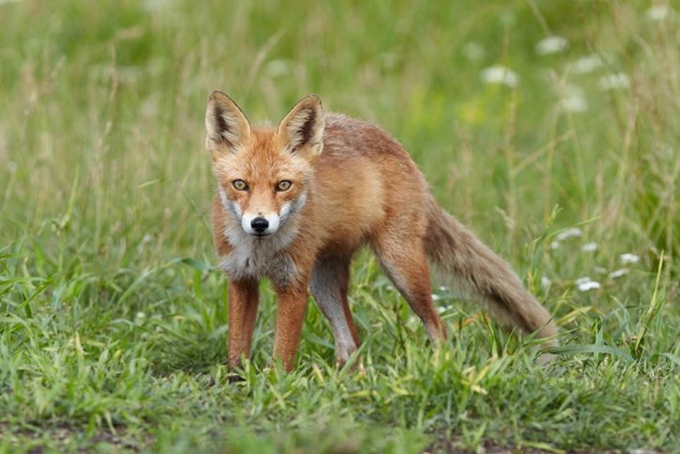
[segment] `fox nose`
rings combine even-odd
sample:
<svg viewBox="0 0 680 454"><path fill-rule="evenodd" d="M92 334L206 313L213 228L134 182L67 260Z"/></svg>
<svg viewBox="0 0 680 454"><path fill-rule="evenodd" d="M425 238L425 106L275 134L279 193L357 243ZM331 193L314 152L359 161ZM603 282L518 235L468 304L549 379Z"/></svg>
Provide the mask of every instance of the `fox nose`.
<svg viewBox="0 0 680 454"><path fill-rule="evenodd" d="M254 231L258 233L263 233L269 227L269 223L268 220L262 217L257 217L251 221L251 226Z"/></svg>

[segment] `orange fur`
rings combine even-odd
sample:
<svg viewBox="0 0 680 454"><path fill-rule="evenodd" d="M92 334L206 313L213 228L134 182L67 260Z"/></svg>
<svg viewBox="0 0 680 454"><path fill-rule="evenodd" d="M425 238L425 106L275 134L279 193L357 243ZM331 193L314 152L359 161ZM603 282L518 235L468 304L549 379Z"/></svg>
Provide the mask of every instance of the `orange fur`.
<svg viewBox="0 0 680 454"><path fill-rule="evenodd" d="M237 367L242 356L248 357L257 306L257 283L262 277L272 280L278 296L274 354L288 371L293 367L306 307L308 287L332 326L338 363L343 364L358 347L359 339L347 300L350 261L358 247L370 245L386 273L422 321L432 342L439 345L448 334L432 303L428 258L469 297L486 305L504 324L549 340L543 345L554 346L557 330L548 312L527 292L507 264L436 204L420 171L402 146L377 126L337 114L324 114L318 97L308 96L296 105L277 127L252 128L238 106L224 93L213 92L206 113L207 142L219 188L213 204L214 241L224 270L230 279L228 366Z"/></svg>

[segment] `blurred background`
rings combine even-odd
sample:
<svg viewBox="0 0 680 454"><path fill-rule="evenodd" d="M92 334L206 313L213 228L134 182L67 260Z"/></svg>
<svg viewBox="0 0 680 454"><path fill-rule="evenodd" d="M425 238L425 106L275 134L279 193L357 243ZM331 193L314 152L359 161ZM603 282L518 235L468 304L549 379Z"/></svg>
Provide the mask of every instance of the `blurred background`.
<svg viewBox="0 0 680 454"><path fill-rule="evenodd" d="M678 210L680 67L678 12L663 2L632 1L554 2L527 1L449 2L304 2L294 5L276 1L194 2L175 0L64 2L8 1L0 2L0 134L1 244L14 251L60 263L65 254L78 259L73 268L102 276L160 266L181 257L209 264L214 262L207 216L214 185L203 143L205 102L214 88L231 94L253 122L278 121L298 99L311 92L320 95L326 108L379 123L405 145L426 175L440 203L514 264L533 291L552 299L585 282L588 290L602 291L603 285L622 299L648 294L661 262L664 282L672 283L679 267L674 257L680 244L680 216ZM630 286L615 280L628 273L626 253L643 272L627 277ZM582 305L578 292L569 304Z"/></svg>
<svg viewBox="0 0 680 454"><path fill-rule="evenodd" d="M100 276L157 267L179 257L214 264L208 215L214 185L204 144L204 108L210 91L218 89L232 95L253 122L278 121L297 100L310 92L320 95L326 108L379 123L406 146L429 180L440 203L510 261L542 299L553 299L584 282L589 291L608 288L621 300L648 295L660 262L666 283L677 277L680 224L678 209L680 66L678 12L665 2L632 1L554 2L526 1L390 2L303 2L293 5L272 0L244 2L160 0L87 2L66 0L58 2L4 1L0 3L0 145L1 243L11 250L57 262L65 255L78 258L73 268ZM634 256L641 273L616 280L629 272L623 254ZM576 307L591 300L578 294L564 298Z"/></svg>
<svg viewBox="0 0 680 454"><path fill-rule="evenodd" d="M3 223L1 234L6 245L24 232L66 227L85 234L83 247L94 251L140 240L162 245L162 254L197 253L209 247L205 218L212 185L207 157L202 152L204 102L212 89L230 93L253 121L278 121L294 102L308 93L320 94L326 108L380 123L409 149L430 181L441 204L489 240L512 254L541 231L557 206L556 226L569 227L587 222L594 240L644 252L653 248L672 257L680 241L677 208L678 139L678 16L666 2L614 2L466 1L454 2L302 2L293 6L279 1L193 2L175 0L64 2L3 1L0 5L0 165Z"/></svg>

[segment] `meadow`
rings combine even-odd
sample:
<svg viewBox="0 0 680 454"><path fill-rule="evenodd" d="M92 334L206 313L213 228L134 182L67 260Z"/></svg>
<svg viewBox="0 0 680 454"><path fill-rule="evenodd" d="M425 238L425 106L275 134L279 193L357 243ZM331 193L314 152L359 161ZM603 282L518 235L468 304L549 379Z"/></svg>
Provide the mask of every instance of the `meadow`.
<svg viewBox="0 0 680 454"><path fill-rule="evenodd" d="M0 452L319 453L521 452L540 453L659 453L680 451L680 205L680 10L667 1L586 1L322 2L145 0L60 1L0 0ZM296 369L289 375L270 365L275 307L271 286L264 282L252 360L244 366L244 382L230 384L226 367L226 281L216 266L209 223L209 209L215 185L203 144L205 103L214 88L230 94L254 122L278 121L300 97L316 92L327 108L378 123L404 144L427 177L440 204L510 262L530 290L554 314L561 331L555 360L545 367L535 364L534 340L501 330L478 306L454 299L447 288L436 285L432 292L452 335L449 344L434 351L423 329L367 251L355 259L350 296L363 344L357 358L364 370L335 368L330 327L310 299Z"/></svg>

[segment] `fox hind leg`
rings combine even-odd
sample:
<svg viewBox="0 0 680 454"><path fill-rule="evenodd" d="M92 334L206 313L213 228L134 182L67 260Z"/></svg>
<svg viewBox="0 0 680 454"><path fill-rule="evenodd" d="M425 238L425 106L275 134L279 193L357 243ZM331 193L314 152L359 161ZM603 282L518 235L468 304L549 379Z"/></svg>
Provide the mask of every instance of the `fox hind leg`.
<svg viewBox="0 0 680 454"><path fill-rule="evenodd" d="M336 360L339 365L344 365L360 344L360 340L349 307L347 296L349 277L350 257L344 257L334 256L323 259L316 264L313 271L310 288L319 308L329 321L334 335Z"/></svg>
<svg viewBox="0 0 680 454"><path fill-rule="evenodd" d="M447 331L433 304L432 299L429 268L423 243L420 237L416 235L408 235L401 233L409 230L403 228L388 231L373 242L373 246L384 270L395 286L406 300L411 308L424 324L430 341L435 345L441 345L447 337Z"/></svg>

